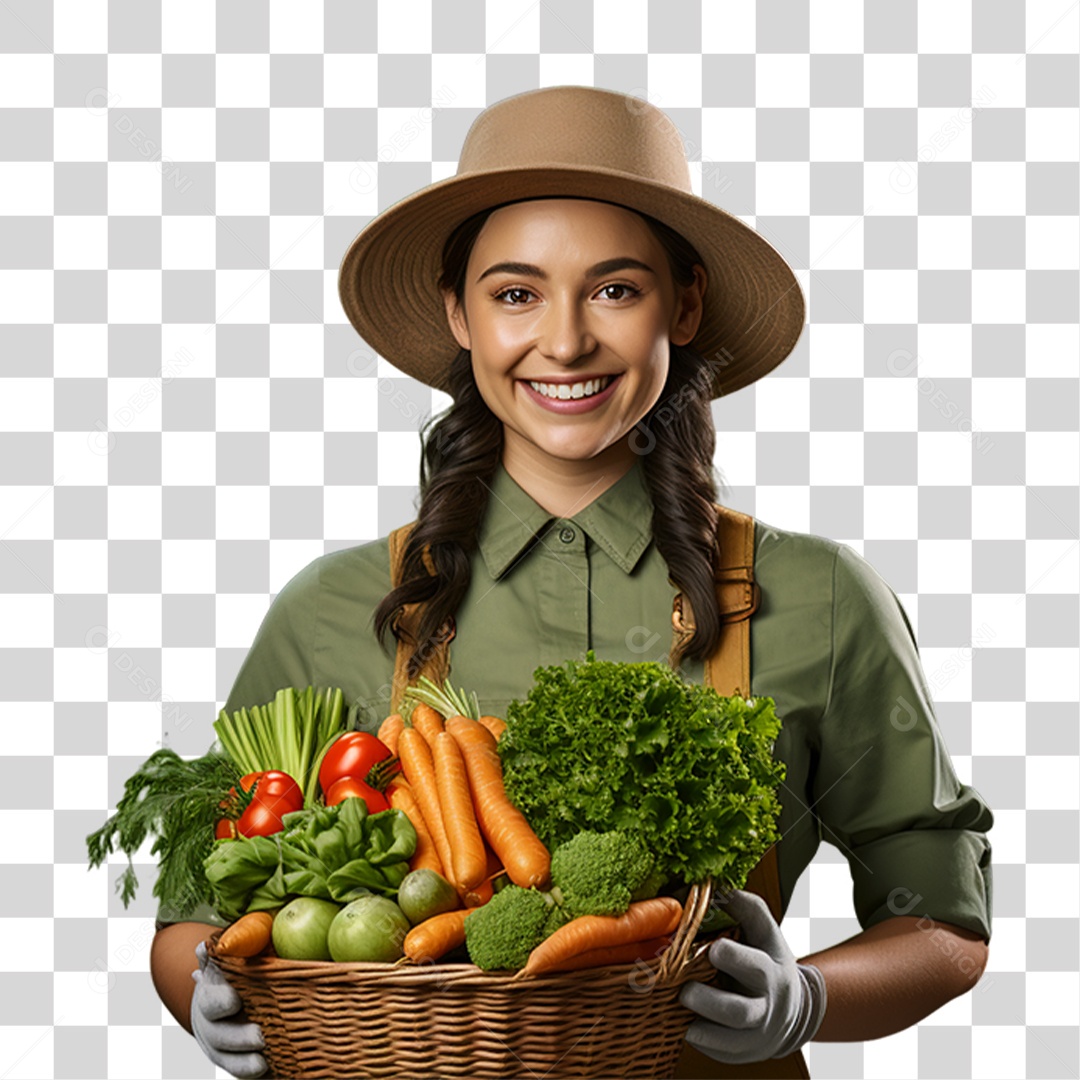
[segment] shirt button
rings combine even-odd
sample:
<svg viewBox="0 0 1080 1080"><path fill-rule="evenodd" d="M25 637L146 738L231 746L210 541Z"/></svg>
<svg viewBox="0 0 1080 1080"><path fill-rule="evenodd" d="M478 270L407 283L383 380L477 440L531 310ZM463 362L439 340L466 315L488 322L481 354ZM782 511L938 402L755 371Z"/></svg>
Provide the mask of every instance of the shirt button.
<svg viewBox="0 0 1080 1080"><path fill-rule="evenodd" d="M560 531L559 536L560 540L565 543L571 543L575 538L576 534L574 529L569 527L563 527Z"/></svg>

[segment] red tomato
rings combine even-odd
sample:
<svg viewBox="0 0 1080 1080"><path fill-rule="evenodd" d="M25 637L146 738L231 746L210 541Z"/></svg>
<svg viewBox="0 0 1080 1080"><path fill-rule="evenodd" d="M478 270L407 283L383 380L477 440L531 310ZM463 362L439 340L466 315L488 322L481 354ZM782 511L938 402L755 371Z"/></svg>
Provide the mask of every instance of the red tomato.
<svg viewBox="0 0 1080 1080"><path fill-rule="evenodd" d="M326 794L336 782L346 777L353 777L364 781L374 765L392 756L391 750L375 736L365 732L348 732L339 737L328 750L320 767L319 780L322 791Z"/></svg>
<svg viewBox="0 0 1080 1080"><path fill-rule="evenodd" d="M351 777L344 777L331 785L325 796L326 806L333 806L352 796L362 798L366 803L369 813L373 814L390 809L389 803L383 795L364 781Z"/></svg>
<svg viewBox="0 0 1080 1080"><path fill-rule="evenodd" d="M254 793L250 802L236 823L236 831L243 836L266 836L279 831L283 828L282 817L286 814L303 808L303 796L295 780L286 773L279 770L267 770L262 772L249 774L242 778L241 785L246 792L254 785Z"/></svg>
<svg viewBox="0 0 1080 1080"><path fill-rule="evenodd" d="M238 833L244 837L261 836L268 836L282 830L283 826L281 815L256 797L247 807L236 823Z"/></svg>
<svg viewBox="0 0 1080 1080"><path fill-rule="evenodd" d="M269 770L256 775L255 798L282 815L303 808L304 797L296 781L286 773L278 770Z"/></svg>
<svg viewBox="0 0 1080 1080"><path fill-rule="evenodd" d="M215 839L235 839L237 835L236 823L232 819L224 818L217 822L215 830Z"/></svg>

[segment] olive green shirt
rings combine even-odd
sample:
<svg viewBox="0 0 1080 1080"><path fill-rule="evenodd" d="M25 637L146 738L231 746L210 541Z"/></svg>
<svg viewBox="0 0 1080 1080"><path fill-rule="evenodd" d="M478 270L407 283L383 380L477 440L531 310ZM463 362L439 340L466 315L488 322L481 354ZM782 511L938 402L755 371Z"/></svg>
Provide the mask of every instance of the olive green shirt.
<svg viewBox="0 0 1080 1080"><path fill-rule="evenodd" d="M756 519L754 570L762 603L751 619L751 694L773 698L782 726L773 753L786 763L777 852L783 908L823 839L837 846L850 864L855 912L863 929L894 915L925 916L991 937L991 811L974 789L958 780L938 725L911 626L894 591L852 547L819 536L779 529ZM505 717L509 701L527 696L535 668L583 658L588 647L602 660L666 662L671 642L671 611L676 589L651 534L652 505L640 459L619 481L584 508L564 520L547 512L499 466L492 483L467 594L456 615L456 634L449 647L452 685L476 692L483 713ZM370 731L388 714L394 655L382 649L373 631L373 609L391 588L387 537L316 558L286 583L269 608L225 705L228 711L270 700L281 686L340 686ZM681 671L693 683L703 682L703 664L684 660ZM208 909L194 918L217 922Z"/></svg>

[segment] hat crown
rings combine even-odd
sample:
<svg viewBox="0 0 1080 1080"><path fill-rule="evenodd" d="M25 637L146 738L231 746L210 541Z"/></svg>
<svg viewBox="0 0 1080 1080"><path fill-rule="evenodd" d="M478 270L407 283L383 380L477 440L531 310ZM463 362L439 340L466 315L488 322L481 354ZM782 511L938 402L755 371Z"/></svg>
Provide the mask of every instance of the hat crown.
<svg viewBox="0 0 1080 1080"><path fill-rule="evenodd" d="M667 114L643 99L597 88L578 86L558 86L522 93L493 104L479 114L468 131L459 159L457 176L498 170L558 168L615 170L692 194L689 168L681 134Z"/></svg>

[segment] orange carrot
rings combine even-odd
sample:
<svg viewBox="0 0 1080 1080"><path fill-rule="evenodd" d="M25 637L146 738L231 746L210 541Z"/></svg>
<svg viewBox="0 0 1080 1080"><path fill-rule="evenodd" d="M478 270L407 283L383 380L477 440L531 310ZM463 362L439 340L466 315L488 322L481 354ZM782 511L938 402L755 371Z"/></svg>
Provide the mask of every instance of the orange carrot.
<svg viewBox="0 0 1080 1080"><path fill-rule="evenodd" d="M432 755L427 743L422 734L416 728L406 727L400 732L398 747L401 764L422 813L423 818L436 849L440 862L444 868L444 876L452 873L451 869L453 865L450 845L444 824Z"/></svg>
<svg viewBox="0 0 1080 1080"><path fill-rule="evenodd" d="M485 840L486 871L487 879L490 880L498 876L504 872L505 868L501 860Z"/></svg>
<svg viewBox="0 0 1080 1080"><path fill-rule="evenodd" d="M484 715L479 718L479 722L492 734L497 742L507 727L504 720L494 716Z"/></svg>
<svg viewBox="0 0 1080 1080"><path fill-rule="evenodd" d="M439 801L443 816L443 821L452 855L453 881L460 890L472 891L486 879L486 860L482 838L475 816L464 759L456 739L449 732L441 731L434 736L432 746Z"/></svg>
<svg viewBox="0 0 1080 1080"><path fill-rule="evenodd" d="M397 741L404 724L403 719L399 713L393 713L384 720L378 730L377 737L390 749L392 754L397 756Z"/></svg>
<svg viewBox="0 0 1080 1080"><path fill-rule="evenodd" d="M387 790L391 807L405 813L417 833L417 844L415 852L409 862L410 871L427 867L444 876L445 872L435 844L411 787L406 784L395 781Z"/></svg>
<svg viewBox="0 0 1080 1080"><path fill-rule="evenodd" d="M431 747L435 736L445 728L442 716L431 706L420 701L414 708L410 718L412 726L422 734Z"/></svg>
<svg viewBox="0 0 1080 1080"><path fill-rule="evenodd" d="M550 853L529 825L523 814L510 802L505 793L501 765L494 736L480 722L458 716L447 719L447 729L458 742L464 757L477 818L484 835L504 865L512 882L526 888L533 886L546 888L550 881Z"/></svg>
<svg viewBox="0 0 1080 1080"><path fill-rule="evenodd" d="M545 969L550 972L576 970L587 968L634 963L638 960L650 960L656 957L670 945L672 939L668 936L661 936L643 941L587 950L574 956L570 956Z"/></svg>
<svg viewBox="0 0 1080 1080"><path fill-rule="evenodd" d="M682 905L674 897L662 896L631 904L627 912L619 916L579 916L558 929L531 952L522 973L531 975L553 970L553 966L587 951L644 941L673 933L678 926L682 915Z"/></svg>
<svg viewBox="0 0 1080 1080"><path fill-rule="evenodd" d="M461 909L434 916L412 928L406 936L403 945L405 955L415 962L420 963L436 960L465 942L464 918L469 913L468 909Z"/></svg>
<svg viewBox="0 0 1080 1080"><path fill-rule="evenodd" d="M257 955L270 943L273 917L269 911L261 910L245 914L225 930L218 941L217 952L221 955L247 958Z"/></svg>
<svg viewBox="0 0 1080 1080"><path fill-rule="evenodd" d="M485 880L473 889L467 890L459 890L459 894L467 908L471 909L482 906L491 900L494 894L494 890L490 880Z"/></svg>
<svg viewBox="0 0 1080 1080"><path fill-rule="evenodd" d="M494 894L492 880L504 872L501 861L485 841L486 878L474 890L466 890L461 893L462 898L467 907L477 907L487 903Z"/></svg>
<svg viewBox="0 0 1080 1080"><path fill-rule="evenodd" d="M403 773L399 772L389 780L383 793L388 798L396 788L402 788L410 792L413 790Z"/></svg>

